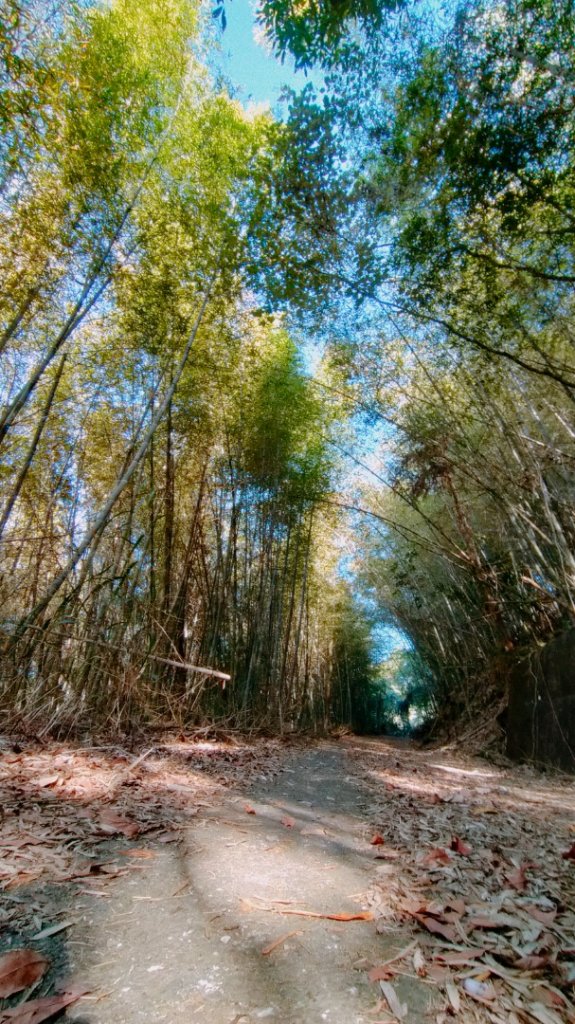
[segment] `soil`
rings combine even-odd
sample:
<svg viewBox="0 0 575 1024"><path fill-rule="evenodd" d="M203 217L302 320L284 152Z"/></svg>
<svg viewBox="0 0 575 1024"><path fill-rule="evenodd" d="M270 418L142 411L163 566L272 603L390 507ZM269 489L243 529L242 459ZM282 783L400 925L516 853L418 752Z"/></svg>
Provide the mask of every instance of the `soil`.
<svg viewBox="0 0 575 1024"><path fill-rule="evenodd" d="M5 1007L47 994L60 984L89 992L65 1012L77 1024L179 1023L236 1024L269 1020L295 1024L367 1024L402 1019L411 1022L481 1021L551 1024L574 1019L571 998L575 978L574 859L566 855L575 841L573 780L541 775L528 768L503 768L444 749L423 752L396 741L354 739L301 745L194 742L180 736L146 752L54 747L27 751L6 749L4 764L7 851L1 951L31 947L45 953L53 966L38 985L5 1001ZM20 859L32 850L28 866Z"/></svg>

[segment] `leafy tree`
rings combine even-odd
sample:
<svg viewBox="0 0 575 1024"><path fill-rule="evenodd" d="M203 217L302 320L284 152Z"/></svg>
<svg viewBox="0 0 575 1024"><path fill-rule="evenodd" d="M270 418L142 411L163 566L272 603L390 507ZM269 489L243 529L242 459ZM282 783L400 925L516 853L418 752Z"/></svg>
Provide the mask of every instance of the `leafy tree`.
<svg viewBox="0 0 575 1024"><path fill-rule="evenodd" d="M391 12L401 10L406 4L406 0L340 0L323 3L319 0L307 0L297 3L292 0L264 0L258 11L259 21L283 61L288 55L294 58L296 68L308 68L315 64L330 66L346 57L349 51L348 38L350 30L359 28L368 33L380 32ZM224 1L213 9L213 15L225 30L227 23Z"/></svg>

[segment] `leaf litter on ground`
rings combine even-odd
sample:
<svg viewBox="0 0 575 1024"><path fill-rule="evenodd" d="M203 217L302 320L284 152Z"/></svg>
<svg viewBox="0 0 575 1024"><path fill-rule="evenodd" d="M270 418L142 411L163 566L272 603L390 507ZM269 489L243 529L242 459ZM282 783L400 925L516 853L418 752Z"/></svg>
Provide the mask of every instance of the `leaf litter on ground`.
<svg viewBox="0 0 575 1024"><path fill-rule="evenodd" d="M46 972L49 966L49 960L36 950L23 948L10 951L0 956L0 998L5 999L35 984Z"/></svg>
<svg viewBox="0 0 575 1024"><path fill-rule="evenodd" d="M375 804L370 823L372 834L384 836L386 857L376 856L376 880L369 897L379 932L397 935L398 926L419 937L416 958L412 952L388 966L374 964L372 978L378 978L378 965L388 985L392 976L410 970L442 989L445 1003L436 1020L443 1024L459 1014L461 1020L505 1024L555 1024L575 1021L573 997L575 946L575 871L572 864L575 848L564 850L575 807L575 793L570 780L543 776L528 768L499 769L479 759L437 750L422 753L408 747L353 738L343 741ZM387 1010L401 1019L388 1003Z"/></svg>
<svg viewBox="0 0 575 1024"><path fill-rule="evenodd" d="M376 806L365 826L376 878L369 900L377 931L406 935L404 955L381 967L379 1013L388 1020L399 1019L404 1003L391 997L394 976L416 976L444 993L444 1006L436 1015L437 1024L447 1024L455 1014L465 1021L498 1024L554 1024L575 1021L572 992L575 975L575 847L572 842L575 797L569 783L524 769L500 770L480 761L443 751L418 752L379 741L373 745L350 737L343 741ZM166 735L142 753L114 746L98 747L51 743L4 750L0 758L0 797L4 811L4 859L0 868L0 884L5 891L0 923L13 931L27 922L31 935L54 934L70 926L47 902L20 898L18 891L45 882L78 886L95 896L110 896L95 887L138 867L138 860L154 854L141 846L144 835L156 842L178 842L180 830L229 785L248 794L250 783L286 770L287 749L276 741L255 742ZM0 1023L39 1024L64 1008L63 996L49 996L24 1012L0 1011ZM107 853L110 842L138 840L137 848L121 851L123 866ZM326 915L300 909L300 915L344 921L369 919L366 915ZM301 834L328 834L324 824L303 826Z"/></svg>
<svg viewBox="0 0 575 1024"><path fill-rule="evenodd" d="M155 843L178 842L201 808L213 806L229 786L246 790L254 780L277 776L289 759L289 747L275 740L256 741L208 735L205 731L198 736L167 732L142 751L108 743L93 745L0 738L0 806L2 810L2 858L0 862L0 944L14 948L0 955L0 999L10 1002L26 989L28 997L41 980L44 992L53 986L58 965L49 963L40 951L21 948L29 941L52 942L75 923L61 907L82 894L98 898L113 898L103 887L117 877L139 870L156 854L141 843L145 839ZM80 997L79 993L66 992L0 1008L0 1024L37 1024L51 1018ZM137 839L138 845L127 849L126 844Z"/></svg>

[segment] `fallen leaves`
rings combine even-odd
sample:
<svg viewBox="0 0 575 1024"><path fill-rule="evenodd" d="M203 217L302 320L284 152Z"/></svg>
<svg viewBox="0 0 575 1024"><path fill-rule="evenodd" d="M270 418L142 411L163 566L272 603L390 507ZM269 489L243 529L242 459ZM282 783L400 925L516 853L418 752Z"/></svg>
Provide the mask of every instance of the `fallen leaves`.
<svg viewBox="0 0 575 1024"><path fill-rule="evenodd" d="M132 838L142 830L139 824L120 815L113 808L102 810L99 815L97 827L99 831L109 835L122 834L128 838Z"/></svg>
<svg viewBox="0 0 575 1024"><path fill-rule="evenodd" d="M421 925L431 933L436 934L441 936L450 942L457 942L457 932L453 925L446 920L442 914L425 911L413 913L414 919L418 921Z"/></svg>
<svg viewBox="0 0 575 1024"><path fill-rule="evenodd" d="M446 993L450 1004L454 1014L459 1014L461 1007L461 999L459 991L455 983L450 980L446 980Z"/></svg>
<svg viewBox="0 0 575 1024"><path fill-rule="evenodd" d="M526 865L522 865L513 871L507 872L505 877L510 886L517 891L522 892L526 889L527 885Z"/></svg>
<svg viewBox="0 0 575 1024"><path fill-rule="evenodd" d="M570 862L575 861L575 844L563 853L567 814L575 809L573 794L567 783L528 774L525 782L517 768L505 773L462 758L444 758L436 752L426 771L413 772L414 762L433 757L373 743L383 753L371 756L354 740L362 777L372 784L378 809L372 820L375 834L384 835L394 856L378 860L377 877L370 898L378 931L395 936L400 926L420 936L418 948L397 963L372 965L369 976L376 984L392 983L395 975L417 976L441 989L445 1002L436 1015L436 1024L446 1024L455 1017L478 1024L575 1024L571 985L575 984L575 881ZM386 1011L400 1021L397 1013L387 1001ZM531 786L540 788L542 796L535 796Z"/></svg>
<svg viewBox="0 0 575 1024"><path fill-rule="evenodd" d="M6 890L16 890L35 881L66 883L94 872L75 851L87 845L93 848L108 837L123 836L130 839L143 832L168 828L186 820L197 808L189 806L194 782L197 802L200 791L206 790L195 783L193 772L187 771L187 794L185 801L176 795L166 797L165 770L161 759L142 761L124 752L97 753L74 746L63 747L52 744L0 757L0 802L4 811L2 844L3 856L0 865L0 884ZM3 923L24 915L15 905L9 915L2 915ZM118 775L118 765L123 769L117 786L111 785Z"/></svg>
<svg viewBox="0 0 575 1024"><path fill-rule="evenodd" d="M448 865L452 863L452 857L446 849L439 847L431 850L424 856L421 862L423 866Z"/></svg>
<svg viewBox="0 0 575 1024"><path fill-rule="evenodd" d="M12 749L0 749L0 805L2 809L2 857L0 861L0 887L9 894L33 883L55 882L63 885L96 875L110 879L121 873L119 869L98 867L93 854L98 845L116 837L131 840L152 831L156 842L170 842L179 839L179 826L188 824L202 806L209 807L223 786L275 776L292 754L276 740L264 740L253 743L225 738L209 739L204 731L200 740L182 735L157 737L161 741L134 753L118 747L85 747L80 744L48 742L12 745ZM0 909L0 926L28 924L35 932L40 928L28 904L14 900ZM133 852L121 854L135 861L153 856L152 852Z"/></svg>
<svg viewBox="0 0 575 1024"><path fill-rule="evenodd" d="M276 913L336 922L375 921L378 931L401 934L405 948L393 960L366 966L381 998L381 1016L406 1019L401 975L407 974L438 990L443 1001L435 1019L448 1022L456 1016L467 1024L552 1024L575 1020L569 987L574 981L575 918L573 894L575 845L565 851L566 823L548 828L544 817L554 809L542 801L539 819L527 784L525 799L519 799L507 776L482 766L469 771L458 762L414 774L409 760L420 755L394 753L388 769L377 776L381 805L363 836L363 855L374 847L369 863L379 877L370 901L371 911L332 913L293 908L264 907ZM161 747L139 759L123 751L107 755L61 747L16 757L4 765L7 853L0 875L4 888L14 889L37 877L63 882L80 878L100 885L121 872L117 865L95 854L93 849L113 836L131 838L169 825L169 839L178 838L177 825L197 812L200 794L209 795L205 780L227 772L228 782L243 781L248 771L262 770L257 757L217 744L193 745L182 740L162 756ZM38 1024L64 1009L62 994L28 1004L0 1014L0 1024ZM48 937L51 929L62 930L71 923L43 913L27 934ZM298 932L287 931L260 951L265 958ZM274 822L292 830L297 822L283 809L274 812ZM154 852L137 848L117 851L122 857L145 860ZM301 835L333 835L325 827L311 823L301 828ZM264 814L238 796L238 810L250 814ZM200 785L194 772L198 766L205 775ZM177 761L186 762L178 775ZM297 833L287 844L296 845Z"/></svg>
<svg viewBox="0 0 575 1024"><path fill-rule="evenodd" d="M49 966L49 961L41 954L35 950L27 949L17 949L0 956L0 998L7 998L16 993L23 990L36 983L45 973Z"/></svg>
<svg viewBox="0 0 575 1024"><path fill-rule="evenodd" d="M43 928L32 937L33 941L49 938L71 927L76 923L72 920L68 920Z"/></svg>
<svg viewBox="0 0 575 1024"><path fill-rule="evenodd" d="M0 1011L0 1024L39 1024L52 1018L87 994L87 990L64 992L59 994L29 1001L13 1008L8 1010Z"/></svg>
<svg viewBox="0 0 575 1024"><path fill-rule="evenodd" d="M403 1019L407 1016L408 1008L406 1004L401 1003L393 986L389 981L379 981L380 987L383 994L392 1014L399 1020Z"/></svg>
<svg viewBox="0 0 575 1024"><path fill-rule="evenodd" d="M530 916L547 927L550 927L555 921L557 914L557 908L553 907L549 909L544 910L536 906L525 904L523 908Z"/></svg>
<svg viewBox="0 0 575 1024"><path fill-rule="evenodd" d="M513 963L514 967L519 970L532 972L540 970L548 966L550 962L550 958L546 955L527 955L522 957L521 957Z"/></svg>

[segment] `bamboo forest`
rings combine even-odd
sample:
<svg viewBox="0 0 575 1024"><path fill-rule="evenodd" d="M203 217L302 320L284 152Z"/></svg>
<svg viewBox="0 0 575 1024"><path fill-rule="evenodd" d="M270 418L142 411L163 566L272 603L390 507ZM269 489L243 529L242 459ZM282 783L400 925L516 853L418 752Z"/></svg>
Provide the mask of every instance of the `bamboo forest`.
<svg viewBox="0 0 575 1024"><path fill-rule="evenodd" d="M6 723L66 731L212 722L279 733L349 726L364 733L465 725L503 708L515 666L573 628L575 591L573 285L574 279L574 12L568 0L349 0L262 0L255 22L268 53L298 73L275 106L242 99L220 60L241 0L212 5L189 0L3 0L1 23L1 462L0 557L2 710Z"/></svg>
<svg viewBox="0 0 575 1024"><path fill-rule="evenodd" d="M575 1024L575 0L0 0L0 1024L423 1024Z"/></svg>

